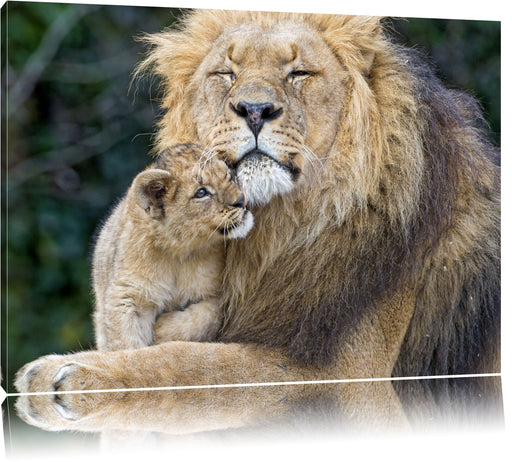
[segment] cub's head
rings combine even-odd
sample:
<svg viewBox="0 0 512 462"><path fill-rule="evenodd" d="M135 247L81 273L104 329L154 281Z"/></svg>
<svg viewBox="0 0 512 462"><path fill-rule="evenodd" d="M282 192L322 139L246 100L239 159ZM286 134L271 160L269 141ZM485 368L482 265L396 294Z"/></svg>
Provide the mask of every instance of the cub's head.
<svg viewBox="0 0 512 462"><path fill-rule="evenodd" d="M219 240L245 237L253 226L253 217L246 207L247 203L246 198L234 174L223 161L215 157L205 157L203 149L195 145L178 145L161 153L155 163L136 177L132 185L131 193L137 205L141 207L157 228L171 241L188 248Z"/></svg>

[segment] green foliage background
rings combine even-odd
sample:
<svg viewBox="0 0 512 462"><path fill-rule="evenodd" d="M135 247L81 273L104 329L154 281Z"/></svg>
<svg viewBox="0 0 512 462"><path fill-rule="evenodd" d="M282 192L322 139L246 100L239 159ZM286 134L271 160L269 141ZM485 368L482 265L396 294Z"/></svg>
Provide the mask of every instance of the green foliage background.
<svg viewBox="0 0 512 462"><path fill-rule="evenodd" d="M68 352L94 347L91 318L93 299L90 286L89 259L95 231L113 204L122 194L135 174L148 163L154 123L158 116L158 84L149 79L130 89L131 75L144 50L134 38L143 32L155 32L171 24L179 14L179 9L10 2L2 9L2 80L7 97L2 108L2 175L2 367L8 390L13 392L12 381L15 371L25 363L43 354ZM399 42L425 49L449 85L467 89L481 100L496 142L500 140L500 22L410 20L390 20L387 28Z"/></svg>

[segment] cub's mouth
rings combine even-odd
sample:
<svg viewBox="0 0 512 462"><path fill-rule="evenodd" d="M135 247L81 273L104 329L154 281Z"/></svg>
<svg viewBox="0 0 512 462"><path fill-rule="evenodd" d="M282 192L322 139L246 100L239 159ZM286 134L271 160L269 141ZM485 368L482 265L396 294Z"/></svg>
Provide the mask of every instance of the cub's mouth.
<svg viewBox="0 0 512 462"><path fill-rule="evenodd" d="M301 173L301 169L291 162L285 164L267 153L258 149L253 149L245 154L233 167L239 180L240 181L248 199L249 205L261 206L267 204L274 196L290 192Z"/></svg>
<svg viewBox="0 0 512 462"><path fill-rule="evenodd" d="M252 213L245 208L243 214L240 220L234 223L232 223L218 230L226 237L230 239L242 238L246 236L252 228L254 221Z"/></svg>

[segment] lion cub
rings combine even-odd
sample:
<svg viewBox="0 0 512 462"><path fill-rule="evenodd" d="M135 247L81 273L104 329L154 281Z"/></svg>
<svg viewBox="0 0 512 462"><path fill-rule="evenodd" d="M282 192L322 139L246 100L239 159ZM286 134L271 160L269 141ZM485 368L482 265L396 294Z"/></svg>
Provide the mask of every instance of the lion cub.
<svg viewBox="0 0 512 462"><path fill-rule="evenodd" d="M253 225L253 216L246 208L246 200L237 182L226 164L217 158L210 159L207 163L200 163L201 149L194 145L178 145L160 155L154 164L136 176L125 197L114 210L99 234L93 257L93 284L96 300L94 319L97 347L101 350L133 349L151 345L155 340L155 328L159 339L196 341L212 339L220 326L220 305L217 298L224 264L225 240L245 237Z"/></svg>

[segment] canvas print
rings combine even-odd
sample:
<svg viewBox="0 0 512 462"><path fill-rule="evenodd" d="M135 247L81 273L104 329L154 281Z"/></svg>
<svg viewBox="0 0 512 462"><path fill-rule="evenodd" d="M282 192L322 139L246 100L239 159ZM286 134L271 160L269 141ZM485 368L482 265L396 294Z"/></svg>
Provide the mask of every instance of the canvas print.
<svg viewBox="0 0 512 462"><path fill-rule="evenodd" d="M344 431L423 428L428 424L500 425L503 417L500 371L500 22L377 17L325 14L7 2L2 15L3 130L2 279L2 367L4 388L11 394L5 406L10 424L48 431L72 430L101 436L105 446L146 441L149 434L165 440L175 434L234 431L236 435L322 427Z"/></svg>

